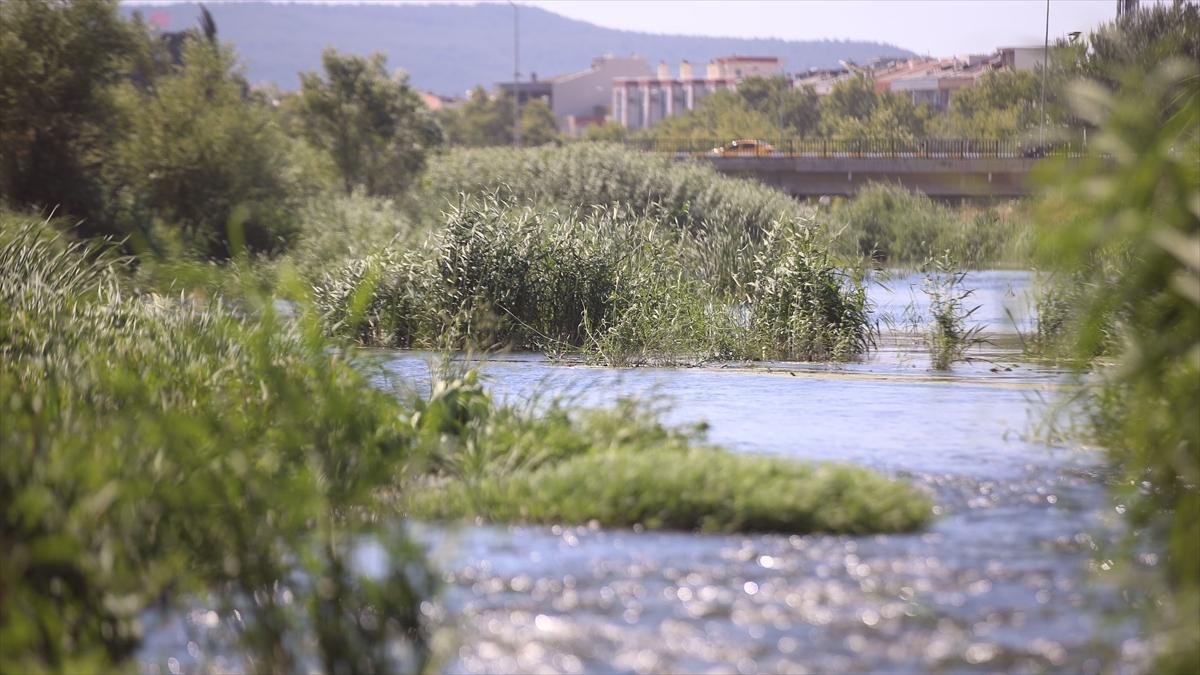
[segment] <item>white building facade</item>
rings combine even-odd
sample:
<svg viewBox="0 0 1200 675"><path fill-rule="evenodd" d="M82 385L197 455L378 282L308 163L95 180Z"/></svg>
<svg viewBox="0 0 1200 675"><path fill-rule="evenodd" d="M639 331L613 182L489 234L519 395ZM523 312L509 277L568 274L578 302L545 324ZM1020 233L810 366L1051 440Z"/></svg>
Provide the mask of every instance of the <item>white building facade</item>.
<svg viewBox="0 0 1200 675"><path fill-rule="evenodd" d="M614 81L619 78L649 77L653 71L644 59L635 56L629 57L602 56L594 59L589 69L574 73L551 78L551 107L561 132L573 137L591 124L602 124L611 112Z"/></svg>
<svg viewBox="0 0 1200 675"><path fill-rule="evenodd" d="M667 64L661 62L655 76L619 77L613 79L611 107L613 120L626 128L635 130L648 128L667 118L693 109L705 98L723 90L735 90L739 81L747 77L756 76L766 77L783 74L782 62L776 57L743 57L735 56L716 59L708 64L704 77L696 77L691 64L684 60L679 67L678 77L671 78Z"/></svg>

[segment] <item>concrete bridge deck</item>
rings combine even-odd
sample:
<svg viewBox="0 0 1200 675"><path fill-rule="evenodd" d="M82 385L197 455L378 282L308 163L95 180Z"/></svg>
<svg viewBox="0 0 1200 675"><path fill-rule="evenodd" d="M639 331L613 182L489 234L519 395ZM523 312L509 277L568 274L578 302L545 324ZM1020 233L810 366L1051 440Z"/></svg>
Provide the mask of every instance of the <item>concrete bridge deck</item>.
<svg viewBox="0 0 1200 675"><path fill-rule="evenodd" d="M696 139L631 139L626 143L632 147L677 158L711 163L720 173L759 180L794 196L848 195L875 181L898 184L934 197L957 198L1020 197L1030 192L1027 177L1034 165L1044 156L1079 157L1086 148L1066 141L1031 146L1015 140L926 138L905 140L839 141L824 139L787 139L777 142L754 140L720 143Z"/></svg>
<svg viewBox="0 0 1200 675"><path fill-rule="evenodd" d="M765 156L755 157L725 157L713 155L693 156L699 161L709 162L722 174L754 179L794 196L851 195L871 182L888 182L927 194L932 197L953 198L1017 197L1028 194L1027 175L1038 160L1033 158L966 157L948 158L926 157L877 157L867 156L845 157Z"/></svg>

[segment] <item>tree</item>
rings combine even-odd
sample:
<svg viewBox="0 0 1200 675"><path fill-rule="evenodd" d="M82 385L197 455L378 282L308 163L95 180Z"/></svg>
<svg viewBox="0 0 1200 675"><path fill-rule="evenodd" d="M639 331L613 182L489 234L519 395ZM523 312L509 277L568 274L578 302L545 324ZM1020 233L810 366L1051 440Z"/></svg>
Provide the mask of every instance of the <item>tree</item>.
<svg viewBox="0 0 1200 675"><path fill-rule="evenodd" d="M101 159L111 145L121 125L111 86L126 77L130 55L141 36L118 16L116 0L77 0L72 2L27 0L8 0L0 4L0 195L17 205L44 208L60 207L58 212L88 219L81 226L85 234L116 231L105 216L106 202Z"/></svg>
<svg viewBox="0 0 1200 675"><path fill-rule="evenodd" d="M453 145L485 146L508 145L512 144L513 115L511 98L502 94L492 98L482 87L478 86L471 91L466 102L460 108L444 111L442 120L447 132L448 141Z"/></svg>
<svg viewBox="0 0 1200 675"><path fill-rule="evenodd" d="M325 78L313 72L303 74L301 92L297 104L303 132L309 143L328 154L339 172L344 188L349 195L358 186L373 195L392 195L401 191L424 166L427 153L443 141L441 129L402 75L388 77L385 57L378 53L366 58L340 54L336 50L326 49L322 55Z"/></svg>
<svg viewBox="0 0 1200 675"><path fill-rule="evenodd" d="M556 119L548 103L540 99L527 102L521 111L522 144L530 146L537 146L553 142L559 139Z"/></svg>
<svg viewBox="0 0 1200 675"><path fill-rule="evenodd" d="M592 125L587 127L583 135L583 140L597 142L619 142L625 140L626 136L626 129L618 122L609 121L599 125Z"/></svg>
<svg viewBox="0 0 1200 675"><path fill-rule="evenodd" d="M748 77L738 85L737 92L751 109L758 111L768 118L777 120L778 130L775 135L811 136L817 132L820 117L819 98L811 87L796 89L786 77L778 76L769 78L759 77Z"/></svg>
<svg viewBox="0 0 1200 675"><path fill-rule="evenodd" d="M277 127L271 110L246 98L246 83L236 70L233 56L225 47L205 41L191 40L185 45L183 66L159 80L153 92L126 86L122 92L129 121L129 133L116 149L117 166L128 189L128 201L147 231L151 222L174 234L197 253L223 259L245 247L252 251L276 251L286 244L294 229L294 206L300 182L289 161L290 139Z"/></svg>
<svg viewBox="0 0 1200 675"><path fill-rule="evenodd" d="M651 138L666 140L690 140L722 144L732 139L743 138L769 138L778 136L778 124L774 119L754 109L736 92L720 91L701 100L695 109L685 114L667 118L644 133Z"/></svg>
<svg viewBox="0 0 1200 675"><path fill-rule="evenodd" d="M879 97L872 79L862 75L858 75L835 83L829 94L821 100L821 113L824 126L836 125L839 120L846 118L865 120L871 116L879 102Z"/></svg>
<svg viewBox="0 0 1200 675"><path fill-rule="evenodd" d="M1200 4L1177 0L1171 4L1156 3L1122 15L1113 22L1104 24L1090 34L1078 60L1078 75L1099 81L1113 89L1131 72L1143 73L1148 72L1167 59L1182 56L1194 61L1200 61Z"/></svg>
<svg viewBox="0 0 1200 675"><path fill-rule="evenodd" d="M874 95L874 105L869 115L858 117L849 115L838 117L829 116L823 119L822 124L833 139L842 141L883 142L899 144L910 143L925 135L926 123L930 113L927 107L913 105L910 99L905 96L888 92L881 92Z"/></svg>
<svg viewBox="0 0 1200 675"><path fill-rule="evenodd" d="M942 136L964 138L997 139L1013 138L1037 126L1040 120L1039 106L1040 79L1037 74L1027 71L994 71L984 75L972 86L957 90L954 94L947 112L936 121L936 127Z"/></svg>

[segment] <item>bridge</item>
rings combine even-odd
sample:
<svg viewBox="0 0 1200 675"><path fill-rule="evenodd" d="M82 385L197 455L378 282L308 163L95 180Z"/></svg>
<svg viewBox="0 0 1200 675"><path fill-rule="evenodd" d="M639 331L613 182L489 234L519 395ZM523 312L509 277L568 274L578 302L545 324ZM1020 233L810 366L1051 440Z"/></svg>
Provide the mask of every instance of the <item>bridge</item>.
<svg viewBox="0 0 1200 675"><path fill-rule="evenodd" d="M1083 148L1066 143L1043 146L1024 146L1015 141L948 139L923 139L912 141L864 141L795 140L775 143L761 141L741 142L738 147L698 141L630 141L631 145L646 151L664 153L676 158L710 162L722 174L754 179L794 196L851 195L869 183L889 182L939 198L1021 197L1029 193L1028 174L1040 158L1048 156L1078 157Z"/></svg>

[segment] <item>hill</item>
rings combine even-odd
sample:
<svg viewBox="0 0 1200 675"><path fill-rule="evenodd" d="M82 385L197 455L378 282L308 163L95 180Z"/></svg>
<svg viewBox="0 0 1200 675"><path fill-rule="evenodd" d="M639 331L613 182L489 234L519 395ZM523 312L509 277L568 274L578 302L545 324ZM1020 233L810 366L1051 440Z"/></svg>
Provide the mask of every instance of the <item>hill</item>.
<svg viewBox="0 0 1200 675"><path fill-rule="evenodd" d="M253 83L272 82L287 90L299 87L298 71L319 69L321 49L328 46L360 55L379 50L387 54L389 66L407 69L415 86L445 95L459 95L478 83L488 87L513 77L512 8L505 4L451 5L312 4L268 2L227 3L207 3L216 22L220 38L236 45ZM652 65L663 59L674 67L683 59L702 64L714 57L733 54L772 55L784 58L788 72L817 67L836 67L839 59L863 62L877 56L907 56L913 53L890 44L859 41L795 41L662 35L610 29L570 19L536 7L520 6L521 76L526 80L531 72L545 77L586 68L598 54L641 55ZM121 8L128 15L137 10L169 31L196 26L199 4L190 2L174 4L128 3Z"/></svg>

